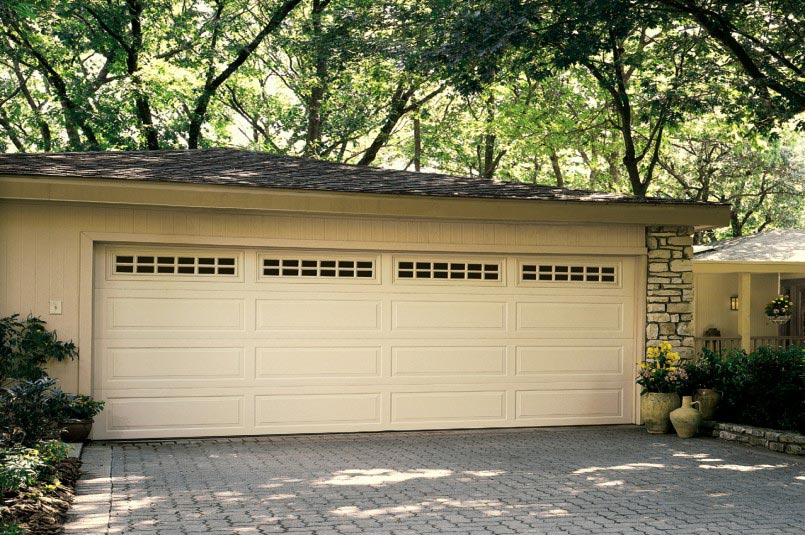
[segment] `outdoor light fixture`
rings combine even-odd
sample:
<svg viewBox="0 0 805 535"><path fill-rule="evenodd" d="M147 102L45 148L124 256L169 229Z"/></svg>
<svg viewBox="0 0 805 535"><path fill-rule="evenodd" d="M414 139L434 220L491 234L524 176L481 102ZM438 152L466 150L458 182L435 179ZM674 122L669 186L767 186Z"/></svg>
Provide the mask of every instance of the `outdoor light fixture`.
<svg viewBox="0 0 805 535"><path fill-rule="evenodd" d="M739 299L737 295L734 295L730 297L730 310L736 311L739 307Z"/></svg>

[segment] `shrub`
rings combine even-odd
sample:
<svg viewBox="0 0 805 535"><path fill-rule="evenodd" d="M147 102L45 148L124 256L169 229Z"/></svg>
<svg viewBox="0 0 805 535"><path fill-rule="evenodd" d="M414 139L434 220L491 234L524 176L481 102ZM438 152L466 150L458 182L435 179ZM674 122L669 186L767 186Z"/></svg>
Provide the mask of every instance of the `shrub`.
<svg viewBox="0 0 805 535"><path fill-rule="evenodd" d="M0 450L0 495L4 492L22 490L38 483L50 483L55 480L59 465L67 458L69 449L65 443L56 440L39 443L37 447L31 448L20 446Z"/></svg>
<svg viewBox="0 0 805 535"><path fill-rule="evenodd" d="M724 363L720 354L707 349L703 349L702 354L693 362L685 364L684 367L687 372L688 378L685 393L690 395L694 394L697 389L714 389L720 391L723 389L723 385Z"/></svg>
<svg viewBox="0 0 805 535"><path fill-rule="evenodd" d="M723 396L718 418L728 421L778 429L793 430L805 433L805 347L791 346L787 348L760 347L748 355L740 350L727 353L724 368L722 391Z"/></svg>
<svg viewBox="0 0 805 535"><path fill-rule="evenodd" d="M45 364L52 359L58 361L75 358L79 354L73 341L65 342L59 341L56 332L45 329L46 322L38 318L29 315L26 320L20 321L17 314L0 319L0 387L12 380L37 380L46 376L44 369Z"/></svg>
<svg viewBox="0 0 805 535"><path fill-rule="evenodd" d="M87 420L91 419L101 411L105 403L102 401L97 401L89 396L66 393L57 388L53 393L50 400L51 405L54 416L61 422L68 420Z"/></svg>
<svg viewBox="0 0 805 535"><path fill-rule="evenodd" d="M0 446L18 444L29 447L33 447L43 440L55 438L59 433L58 420L53 412L51 397L53 385L56 381L47 377L33 381L23 381L15 384L10 387L0 389L0 405L3 409L0 413Z"/></svg>

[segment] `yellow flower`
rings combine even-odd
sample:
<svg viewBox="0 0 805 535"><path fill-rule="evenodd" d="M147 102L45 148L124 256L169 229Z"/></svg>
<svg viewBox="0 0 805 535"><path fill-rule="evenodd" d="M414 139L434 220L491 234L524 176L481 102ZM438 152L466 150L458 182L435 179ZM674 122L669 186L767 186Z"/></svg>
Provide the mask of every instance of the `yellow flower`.
<svg viewBox="0 0 805 535"><path fill-rule="evenodd" d="M676 371L677 368L673 366L671 366L667 369L672 372L675 371Z"/></svg>
<svg viewBox="0 0 805 535"><path fill-rule="evenodd" d="M657 358L659 354L659 349L655 347L650 347L647 352L647 356L650 358Z"/></svg>

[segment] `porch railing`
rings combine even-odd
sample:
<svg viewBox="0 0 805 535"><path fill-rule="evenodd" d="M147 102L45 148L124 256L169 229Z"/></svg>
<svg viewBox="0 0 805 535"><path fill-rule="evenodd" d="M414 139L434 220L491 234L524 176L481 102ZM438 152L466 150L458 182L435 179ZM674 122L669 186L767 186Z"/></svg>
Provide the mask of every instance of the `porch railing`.
<svg viewBox="0 0 805 535"><path fill-rule="evenodd" d="M751 338L751 344L753 350L761 346L786 348L792 345L805 345L805 337L801 336L759 336Z"/></svg>
<svg viewBox="0 0 805 535"><path fill-rule="evenodd" d="M702 349L708 349L715 352L719 352L723 350L736 349L741 349L741 337L695 337L695 346L696 354L700 353ZM801 345L805 346L805 336L755 336L751 338L751 349L754 350L761 346L785 348L791 345Z"/></svg>
<svg viewBox="0 0 805 535"><path fill-rule="evenodd" d="M740 349L741 345L741 337L697 337L694 339L695 343L695 353L698 355L703 349L707 349L711 351L718 352L730 349Z"/></svg>

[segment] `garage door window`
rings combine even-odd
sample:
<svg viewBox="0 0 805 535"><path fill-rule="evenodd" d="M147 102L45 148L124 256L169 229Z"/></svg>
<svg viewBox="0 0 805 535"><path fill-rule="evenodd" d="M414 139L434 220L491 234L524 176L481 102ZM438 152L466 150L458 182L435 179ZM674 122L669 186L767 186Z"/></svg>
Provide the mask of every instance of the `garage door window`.
<svg viewBox="0 0 805 535"><path fill-rule="evenodd" d="M143 255L133 254L115 254L114 259L114 273L129 275L166 275L215 276L237 276L237 259L233 256L156 255L147 254Z"/></svg>
<svg viewBox="0 0 805 535"><path fill-rule="evenodd" d="M559 264L537 263L532 264L524 263L521 267L521 282L556 283L570 283L574 282L581 283L612 284L617 284L617 271L616 266Z"/></svg>
<svg viewBox="0 0 805 535"><path fill-rule="evenodd" d="M344 259L326 258L322 259L304 258L287 258L263 257L261 263L261 274L263 278L318 279L326 280L331 279L375 279L375 261L368 259Z"/></svg>
<svg viewBox="0 0 805 535"><path fill-rule="evenodd" d="M500 263L468 262L437 261L400 260L397 263L397 278L401 280L418 279L423 280L463 280L497 282L502 280L501 275L502 271Z"/></svg>

